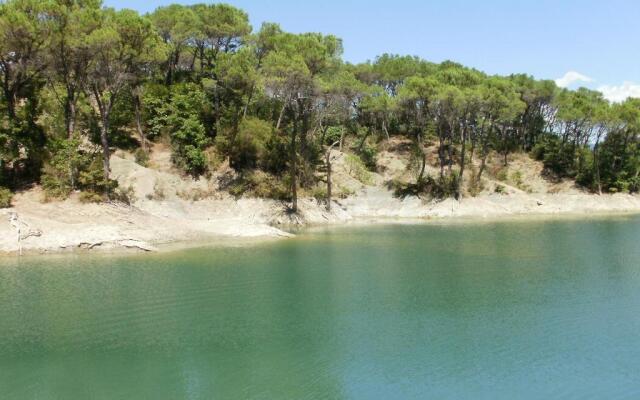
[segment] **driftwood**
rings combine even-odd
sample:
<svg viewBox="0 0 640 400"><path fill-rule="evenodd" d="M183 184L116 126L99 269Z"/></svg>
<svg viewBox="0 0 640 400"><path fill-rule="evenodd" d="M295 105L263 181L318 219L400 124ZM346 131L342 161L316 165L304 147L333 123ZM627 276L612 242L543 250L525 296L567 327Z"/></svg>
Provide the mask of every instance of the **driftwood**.
<svg viewBox="0 0 640 400"><path fill-rule="evenodd" d="M20 219L17 212L10 212L8 217L10 225L15 229L16 233L16 239L18 246L19 255L22 255L22 241L30 237L38 237L42 235L42 231L38 229L32 229L28 223Z"/></svg>

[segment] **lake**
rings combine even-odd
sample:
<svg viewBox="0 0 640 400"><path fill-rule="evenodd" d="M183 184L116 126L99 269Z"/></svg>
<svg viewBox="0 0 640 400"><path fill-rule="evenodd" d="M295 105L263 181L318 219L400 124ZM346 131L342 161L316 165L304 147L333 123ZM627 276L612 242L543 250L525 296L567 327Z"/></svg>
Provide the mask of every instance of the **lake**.
<svg viewBox="0 0 640 400"><path fill-rule="evenodd" d="M550 399L640 399L640 218L632 216L600 219L388 225L311 229L290 240L235 247L199 248L162 253L129 255L81 254L0 259L0 399Z"/></svg>

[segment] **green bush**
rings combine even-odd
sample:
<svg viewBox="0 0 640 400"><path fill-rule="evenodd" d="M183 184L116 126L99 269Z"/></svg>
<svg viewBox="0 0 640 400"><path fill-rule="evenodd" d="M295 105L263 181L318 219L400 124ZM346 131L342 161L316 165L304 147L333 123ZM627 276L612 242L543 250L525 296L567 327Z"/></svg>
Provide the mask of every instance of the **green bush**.
<svg viewBox="0 0 640 400"><path fill-rule="evenodd" d="M11 191L9 189L0 187L0 208L6 208L11 207L11 202L13 195Z"/></svg>
<svg viewBox="0 0 640 400"><path fill-rule="evenodd" d="M358 154L359 154L360 158L368 170L372 171L376 171L377 167L377 146L374 145L367 142L366 141L360 150Z"/></svg>
<svg viewBox="0 0 640 400"><path fill-rule="evenodd" d="M240 124L232 144L228 142L226 152L230 158L230 164L234 169L239 170L256 168L260 162L264 161L266 154L266 144L269 138L272 134L273 128L269 122L255 118L246 118Z"/></svg>
<svg viewBox="0 0 640 400"><path fill-rule="evenodd" d="M367 169L364 163L361 158L356 155L351 154L347 154L345 158L345 162L348 170L348 173L354 178L366 185L371 185L373 181L371 174Z"/></svg>
<svg viewBox="0 0 640 400"><path fill-rule="evenodd" d="M289 148L286 139L282 136L273 134L265 143L265 150L262 158L260 161L260 166L263 170L277 175L281 174L287 170L289 155Z"/></svg>
<svg viewBox="0 0 640 400"><path fill-rule="evenodd" d="M504 185L497 184L494 189L494 192L498 194L505 194L507 193L506 188Z"/></svg>
<svg viewBox="0 0 640 400"><path fill-rule="evenodd" d="M392 181L388 184L396 196L403 198L410 196L415 196L419 197L425 195L432 199L441 200L456 196L458 188L459 176L457 172L453 172L452 174L441 177L435 178L429 175L424 176L423 178L415 183L406 183L399 181Z"/></svg>
<svg viewBox="0 0 640 400"><path fill-rule="evenodd" d="M174 163L185 171L195 176L205 173L207 161L204 150L208 142L203 124L197 118L193 117L186 118L171 137L171 141L173 150L172 157Z"/></svg>
<svg viewBox="0 0 640 400"><path fill-rule="evenodd" d="M139 148L134 152L135 162L143 167L147 167L149 163L150 157L149 158L149 153L141 148Z"/></svg>
<svg viewBox="0 0 640 400"><path fill-rule="evenodd" d="M257 170L241 175L229 184L228 190L231 195L237 198L245 196L264 198L269 198L279 200L290 200L289 179L285 179Z"/></svg>
<svg viewBox="0 0 640 400"><path fill-rule="evenodd" d="M322 144L329 145L330 145L340 140L345 129L344 127L335 126L332 126L328 127L325 133L324 139L324 143Z"/></svg>

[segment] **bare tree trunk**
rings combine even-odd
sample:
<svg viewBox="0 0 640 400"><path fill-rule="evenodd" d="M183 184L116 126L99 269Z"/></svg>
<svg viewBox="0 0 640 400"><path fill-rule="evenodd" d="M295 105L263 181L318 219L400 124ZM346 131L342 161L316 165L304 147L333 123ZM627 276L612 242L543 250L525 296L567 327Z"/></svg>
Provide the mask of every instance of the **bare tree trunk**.
<svg viewBox="0 0 640 400"><path fill-rule="evenodd" d="M141 101L139 93L135 92L133 95L135 114L136 122L136 126L141 142L143 151L146 153L148 152L147 138L142 127L141 103Z"/></svg>
<svg viewBox="0 0 640 400"><path fill-rule="evenodd" d="M113 103L114 97L113 93L108 100L108 104L104 103L98 89L94 86L92 89L93 95L99 111L101 118L100 135L100 139L102 147L103 159L103 171L105 180L108 180L110 176L110 152L108 140L109 124L109 116Z"/></svg>
<svg viewBox="0 0 640 400"><path fill-rule="evenodd" d="M421 167L417 182L419 185L423 180L426 167L426 153L424 150L422 143L422 136L420 133L417 137L417 147L421 154Z"/></svg>
<svg viewBox="0 0 640 400"><path fill-rule="evenodd" d="M327 169L327 200L326 208L329 213L331 211L332 191L332 179L331 175L332 171L330 155L333 148L341 142L335 141L329 148L326 153L325 158L325 162Z"/></svg>
<svg viewBox="0 0 640 400"><path fill-rule="evenodd" d="M278 130L280 127L282 119L288 103L288 99L287 101L285 101L282 107L278 117L275 129Z"/></svg>
<svg viewBox="0 0 640 400"><path fill-rule="evenodd" d="M457 184L457 191L456 196L459 200L461 196L461 191L464 177L466 146L467 127L466 125L461 128L462 134L461 140L462 144L460 162L460 175Z"/></svg>
<svg viewBox="0 0 640 400"><path fill-rule="evenodd" d="M102 122L101 126L100 135L103 157L103 168L105 180L108 180L110 175L110 152L108 140L109 120L108 114L104 114L102 118Z"/></svg>
<svg viewBox="0 0 640 400"><path fill-rule="evenodd" d="M599 142L600 138L599 135L594 146L594 155L595 177L599 195L602 195L602 190L600 174L599 155Z"/></svg>
<svg viewBox="0 0 640 400"><path fill-rule="evenodd" d="M390 137L386 124L384 117L382 121L382 126L383 130L385 133L387 141L388 142L390 141Z"/></svg>
<svg viewBox="0 0 640 400"><path fill-rule="evenodd" d="M296 146L297 124L294 119L294 125L291 136L290 153L290 172L291 186L292 202L291 211L296 214L298 209L297 194L297 155Z"/></svg>

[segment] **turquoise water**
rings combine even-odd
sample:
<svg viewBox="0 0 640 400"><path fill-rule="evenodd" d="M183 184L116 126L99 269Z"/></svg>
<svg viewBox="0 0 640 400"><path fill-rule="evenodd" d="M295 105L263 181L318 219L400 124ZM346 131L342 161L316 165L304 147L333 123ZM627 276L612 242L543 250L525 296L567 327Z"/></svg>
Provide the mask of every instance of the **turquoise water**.
<svg viewBox="0 0 640 400"><path fill-rule="evenodd" d="M640 399L640 217L574 221L518 222L421 225L400 225L312 230L290 240L242 247L204 248L149 255L72 255L0 260L0 399L548 399Z"/></svg>

